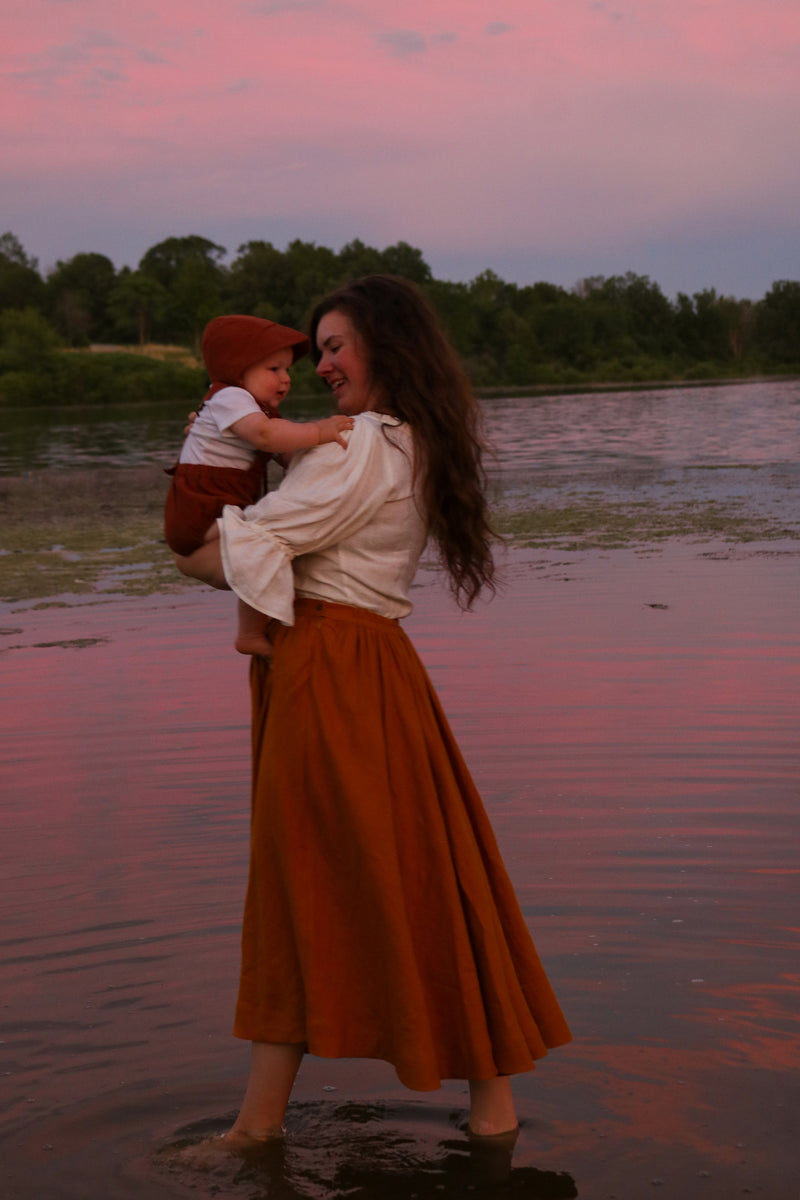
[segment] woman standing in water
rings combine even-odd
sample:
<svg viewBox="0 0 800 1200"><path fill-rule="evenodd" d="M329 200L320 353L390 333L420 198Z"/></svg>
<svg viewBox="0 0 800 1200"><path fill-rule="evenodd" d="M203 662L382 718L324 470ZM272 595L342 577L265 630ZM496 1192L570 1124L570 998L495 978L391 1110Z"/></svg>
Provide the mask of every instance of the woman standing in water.
<svg viewBox="0 0 800 1200"><path fill-rule="evenodd" d="M530 1070L547 1049L569 1041L570 1034L527 930L481 802L423 667L398 621L410 612L409 591L423 547L432 539L457 601L466 609L495 580L477 401L429 306L415 287L394 277L372 275L335 291L317 306L311 321L312 354L342 413L355 418L346 450L332 442L298 456L278 490L244 511L229 506L219 523L220 537L181 564L186 572L225 588L270 617L274 659L253 659L253 808L250 876L243 923L241 978L234 1033L252 1042L251 1072L241 1111L224 1141L233 1152L279 1136L294 1079L305 1051L324 1057L367 1057L388 1060L408 1088L432 1091L446 1078L469 1079L471 1103L468 1131L475 1137L511 1135L517 1126L509 1076Z"/></svg>

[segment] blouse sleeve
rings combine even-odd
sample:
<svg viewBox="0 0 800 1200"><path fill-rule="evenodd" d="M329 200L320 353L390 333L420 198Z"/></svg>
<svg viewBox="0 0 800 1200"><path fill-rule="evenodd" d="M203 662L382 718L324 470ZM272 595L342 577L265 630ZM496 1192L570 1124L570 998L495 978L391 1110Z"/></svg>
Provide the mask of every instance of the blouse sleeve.
<svg viewBox="0 0 800 1200"><path fill-rule="evenodd" d="M235 593L250 606L289 625L294 623L294 582L291 564L294 557L317 551L342 541L369 522L389 498L397 498L402 471L403 452L384 438L380 424L357 418L345 449L333 441L297 455L279 488L245 510L226 505L220 523L222 563L226 579Z"/></svg>

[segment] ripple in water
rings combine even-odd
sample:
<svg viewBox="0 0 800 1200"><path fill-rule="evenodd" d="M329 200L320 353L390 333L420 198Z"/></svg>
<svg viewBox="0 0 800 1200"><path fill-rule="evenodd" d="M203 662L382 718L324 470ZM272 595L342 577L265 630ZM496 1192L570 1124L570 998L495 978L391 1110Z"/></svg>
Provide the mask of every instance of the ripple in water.
<svg viewBox="0 0 800 1200"><path fill-rule="evenodd" d="M287 1136L245 1156L230 1156L214 1148L213 1141L230 1126L232 1115L223 1121L200 1121L183 1128L159 1150L155 1159L156 1169L180 1185L192 1188L195 1195L204 1186L208 1195L287 1200L343 1200L357 1197L390 1200L520 1196L535 1200L558 1200L579 1195L574 1180L565 1172L542 1170L532 1165L513 1165L513 1147L495 1144L474 1144L463 1135L463 1114L410 1103L391 1105L350 1103L334 1106L319 1101L292 1105L287 1116ZM450 1136L440 1140L441 1129L450 1126Z"/></svg>

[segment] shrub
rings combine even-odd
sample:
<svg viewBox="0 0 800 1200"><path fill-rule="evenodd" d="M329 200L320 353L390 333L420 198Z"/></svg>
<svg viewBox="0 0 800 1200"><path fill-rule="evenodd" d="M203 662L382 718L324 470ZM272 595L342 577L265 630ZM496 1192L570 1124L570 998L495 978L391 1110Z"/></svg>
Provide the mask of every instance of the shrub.
<svg viewBox="0 0 800 1200"><path fill-rule="evenodd" d="M172 361L161 361L139 355L120 353L90 353L77 351L56 353L34 362L29 368L0 374L0 403L9 406L86 404L112 407L116 405L167 401L180 399L197 403L205 391L207 378L204 370Z"/></svg>

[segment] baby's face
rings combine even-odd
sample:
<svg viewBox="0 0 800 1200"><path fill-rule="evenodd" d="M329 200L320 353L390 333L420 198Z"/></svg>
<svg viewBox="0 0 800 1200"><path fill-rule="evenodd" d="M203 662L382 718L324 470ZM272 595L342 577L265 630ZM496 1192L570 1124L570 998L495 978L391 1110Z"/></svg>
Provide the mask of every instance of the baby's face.
<svg viewBox="0 0 800 1200"><path fill-rule="evenodd" d="M293 360L292 348L284 348L273 353L257 363L250 366L242 375L241 384L254 398L261 408L266 410L277 411L279 405L289 391L290 383L289 369Z"/></svg>

